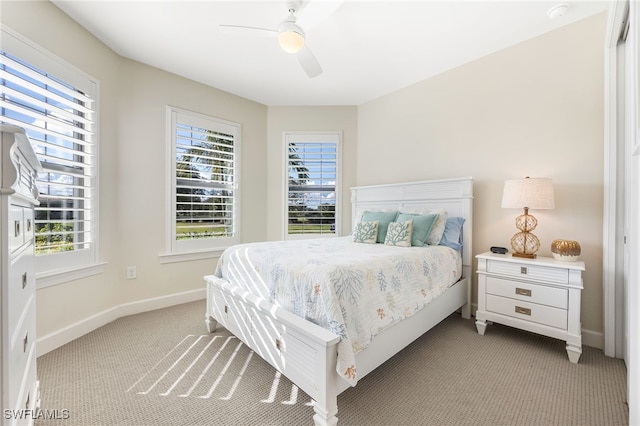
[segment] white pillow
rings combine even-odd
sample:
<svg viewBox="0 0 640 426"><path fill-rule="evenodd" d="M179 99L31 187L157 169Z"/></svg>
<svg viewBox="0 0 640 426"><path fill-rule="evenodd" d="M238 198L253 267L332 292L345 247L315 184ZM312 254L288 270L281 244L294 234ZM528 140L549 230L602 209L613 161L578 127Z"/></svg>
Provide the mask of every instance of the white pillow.
<svg viewBox="0 0 640 426"><path fill-rule="evenodd" d="M417 214L436 214L438 215L425 242L429 245L438 245L444 233L445 228L448 215L445 209L423 208L400 207L400 213Z"/></svg>

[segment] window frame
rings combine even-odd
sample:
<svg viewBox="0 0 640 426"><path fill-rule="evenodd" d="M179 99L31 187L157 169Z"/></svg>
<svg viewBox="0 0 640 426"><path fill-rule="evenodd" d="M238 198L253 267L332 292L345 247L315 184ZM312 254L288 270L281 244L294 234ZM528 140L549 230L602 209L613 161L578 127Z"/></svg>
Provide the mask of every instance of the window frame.
<svg viewBox="0 0 640 426"><path fill-rule="evenodd" d="M284 162L282 183L283 181L283 196L284 204L282 240L292 240L312 238L333 238L341 236L342 222L342 131L285 131L283 134L282 157ZM334 233L319 233L289 234L289 199L289 174L288 170L289 162L289 150L288 148L290 143L296 143L300 144L309 143L336 143L336 159L335 163L336 171L335 194L335 229Z"/></svg>
<svg viewBox="0 0 640 426"><path fill-rule="evenodd" d="M241 169L241 125L230 121L172 106L167 106L166 110L167 158L166 174L167 178L166 217L166 254L161 255L161 262L166 263L201 259L214 257L231 245L239 243L241 239L241 228L240 224L241 210L241 187L240 183ZM176 236L177 200L176 165L177 124L188 120L188 124L212 130L221 131L228 134L232 134L234 138L234 179L233 192L234 206L232 219L233 237L210 238L189 240L178 240Z"/></svg>
<svg viewBox="0 0 640 426"><path fill-rule="evenodd" d="M37 288L42 288L102 273L106 262L99 262L99 218L100 132L100 81L6 26L0 26L1 49L24 62L47 73L83 91L92 101L92 106L91 153L93 160L87 164L93 170L89 178L93 183L89 186L90 197L88 210L90 217L86 221L89 237L89 247L74 251L40 254L36 256L35 268Z"/></svg>

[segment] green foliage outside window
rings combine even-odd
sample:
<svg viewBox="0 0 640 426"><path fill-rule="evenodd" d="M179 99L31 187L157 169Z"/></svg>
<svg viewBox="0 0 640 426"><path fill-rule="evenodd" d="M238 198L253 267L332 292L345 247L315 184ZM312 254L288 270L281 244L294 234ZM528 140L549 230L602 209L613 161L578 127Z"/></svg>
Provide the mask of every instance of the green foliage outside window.
<svg viewBox="0 0 640 426"><path fill-rule="evenodd" d="M36 249L36 254L54 253L74 250L73 239L73 224L64 224L61 222L48 222L36 229L35 241Z"/></svg>

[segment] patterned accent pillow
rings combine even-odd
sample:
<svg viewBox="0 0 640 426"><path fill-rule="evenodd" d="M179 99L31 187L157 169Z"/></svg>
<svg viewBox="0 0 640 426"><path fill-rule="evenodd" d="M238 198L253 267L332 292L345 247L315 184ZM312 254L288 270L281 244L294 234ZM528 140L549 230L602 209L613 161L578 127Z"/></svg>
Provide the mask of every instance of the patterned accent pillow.
<svg viewBox="0 0 640 426"><path fill-rule="evenodd" d="M367 222L360 222L357 224L353 233L353 241L357 243L362 243L375 244L377 239L379 221L371 221Z"/></svg>
<svg viewBox="0 0 640 426"><path fill-rule="evenodd" d="M390 223L387 232L384 243L385 245L389 245L405 247L411 247L411 239L413 224L413 220L409 220L402 222L394 222Z"/></svg>

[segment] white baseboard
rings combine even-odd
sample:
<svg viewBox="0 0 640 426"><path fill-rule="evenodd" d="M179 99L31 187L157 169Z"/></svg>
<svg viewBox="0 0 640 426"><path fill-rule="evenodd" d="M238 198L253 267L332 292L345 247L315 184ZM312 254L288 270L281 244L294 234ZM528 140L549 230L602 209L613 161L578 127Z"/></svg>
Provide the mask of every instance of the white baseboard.
<svg viewBox="0 0 640 426"><path fill-rule="evenodd" d="M603 350L604 348L604 336L603 332L598 332L586 329L582 329L582 341L583 345L592 347Z"/></svg>
<svg viewBox="0 0 640 426"><path fill-rule="evenodd" d="M130 315L154 310L189 302L206 299L206 288L194 290L132 302L122 304L103 311L44 336L38 338L36 346L37 350L37 356L43 355L119 318Z"/></svg>
<svg viewBox="0 0 640 426"><path fill-rule="evenodd" d="M145 312L194 301L206 299L206 288L194 290L127 303L105 310L47 335L37 339L37 356L41 356L94 330L124 316ZM600 349L604 349L604 337L602 332L582 329L583 345ZM472 303L472 313L474 318L477 305Z"/></svg>

